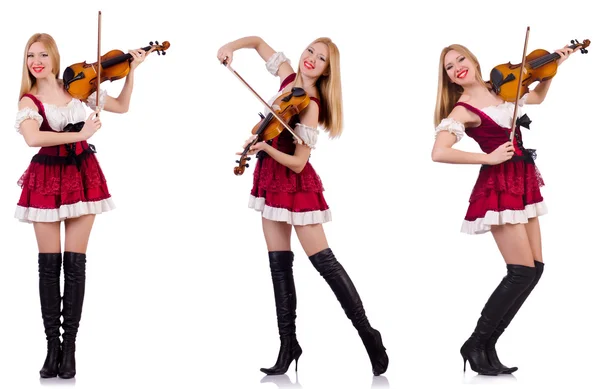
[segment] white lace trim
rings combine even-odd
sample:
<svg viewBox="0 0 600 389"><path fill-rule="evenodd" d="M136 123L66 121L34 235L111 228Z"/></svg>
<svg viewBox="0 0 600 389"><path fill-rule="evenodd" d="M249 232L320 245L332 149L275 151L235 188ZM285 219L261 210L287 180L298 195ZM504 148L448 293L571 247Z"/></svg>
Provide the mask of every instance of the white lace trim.
<svg viewBox="0 0 600 389"><path fill-rule="evenodd" d="M318 128L310 127L305 125L301 123L297 123L294 129L294 133L303 140L304 144L311 148L311 149L315 149L319 134Z"/></svg>
<svg viewBox="0 0 600 389"><path fill-rule="evenodd" d="M491 118L495 122L499 125L504 128L511 128L515 106L513 102L505 102L495 106L486 107L480 110ZM523 107L528 97L528 93L526 93L518 102L519 107ZM522 116L522 110L519 108L517 112L518 117Z"/></svg>
<svg viewBox="0 0 600 389"><path fill-rule="evenodd" d="M30 107L25 107L17 112L15 124L15 127L18 133L21 133L20 126L22 122L29 119L33 119L37 121L39 126L41 126L43 119L41 115Z"/></svg>
<svg viewBox="0 0 600 389"><path fill-rule="evenodd" d="M267 69L272 75L277 76L278 70L281 64L285 62L289 62L290 60L285 56L283 52L275 52L269 59L266 63L265 65Z"/></svg>
<svg viewBox="0 0 600 389"><path fill-rule="evenodd" d="M461 140L465 133L465 129L464 124L452 118L444 118L440 123L435 130L435 134L436 138L440 131L447 131L453 134L457 137L457 142Z"/></svg>
<svg viewBox="0 0 600 389"><path fill-rule="evenodd" d="M45 209L17 206L15 213L15 218L19 219L19 221L28 223L37 222L55 222L64 220L68 218L75 218L89 214L98 214L112 210L116 208L112 198L102 200L93 202L79 202L74 204L64 205L57 209Z"/></svg>
<svg viewBox="0 0 600 389"><path fill-rule="evenodd" d="M299 225L322 224L332 220L331 213L329 209L322 211L296 212L292 212L283 208L277 208L271 207L265 204L265 198L257 197L250 195L248 207L253 209L262 213L262 217L274 221L285 222L292 225Z"/></svg>
<svg viewBox="0 0 600 389"><path fill-rule="evenodd" d="M95 110L97 106L97 102L96 97L97 92L95 91L88 97L86 105L93 110ZM100 109L103 110L106 101L107 91L102 89L100 91Z"/></svg>
<svg viewBox="0 0 600 389"><path fill-rule="evenodd" d="M464 220L461 228L461 232L473 235L483 234L491 230L491 225L516 224L524 224L528 223L528 219L543 215L549 212L543 200L542 202L527 205L523 210L505 210L500 212L492 211L488 211L483 218L479 218L473 221Z"/></svg>

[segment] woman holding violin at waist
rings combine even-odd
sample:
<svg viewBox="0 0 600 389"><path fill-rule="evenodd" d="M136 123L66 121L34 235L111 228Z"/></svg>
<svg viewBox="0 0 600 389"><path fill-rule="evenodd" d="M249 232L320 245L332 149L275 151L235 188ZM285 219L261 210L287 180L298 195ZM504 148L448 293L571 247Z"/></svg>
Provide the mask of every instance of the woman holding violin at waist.
<svg viewBox="0 0 600 389"><path fill-rule="evenodd" d="M218 49L217 58L227 66L231 65L234 51L244 48L254 48L266 64L266 69L280 80L279 92L268 102L269 106L280 97L291 92L305 92L311 100L289 123L294 132L285 131L268 142L257 141L256 134L246 141L244 148L252 144L248 154L258 153L250 199L249 207L261 212L263 230L267 247L275 298L276 311L281 345L276 363L270 368L260 368L267 375L285 374L293 360L297 361L303 352L296 336L296 293L292 267L294 255L291 249L292 225L307 256L329 285L360 336L370 359L374 376L386 372L388 364L388 357L379 332L370 325L359 295L350 278L329 247L322 224L331 220L330 210L323 196L323 184L308 159L317 142L319 124L333 139L342 133L342 105L339 48L328 38L319 38L310 43L301 55L296 73L284 53L275 51L259 37L245 37L229 43Z"/></svg>
<svg viewBox="0 0 600 389"><path fill-rule="evenodd" d="M502 83L502 77L495 80L494 88L483 81L479 61L465 46L455 44L444 48L440 54L438 91L435 112L436 139L432 152L432 159L436 162L456 164L478 164L482 167L470 197L470 202L461 231L468 234L491 233L507 265L507 273L484 306L474 331L460 349L465 365L468 360L473 371L485 375L512 374L518 367L507 367L501 363L496 353L495 344L539 281L544 269L542 254L541 235L538 217L547 212L540 190L544 182L534 162L535 151L523 148L520 126L529 126L525 116L518 117L512 142L510 136L515 108L516 95L512 101L504 101L495 91ZM543 102L552 82L551 78L541 82L531 91L523 95L518 101L519 109L525 104L539 104ZM452 148L465 134L474 139L485 153L472 153ZM565 47L547 56L555 70L573 51L573 47ZM519 84L514 80L513 87Z"/></svg>
<svg viewBox="0 0 600 389"><path fill-rule="evenodd" d="M98 114L102 107L108 112L123 113L128 111L132 92L134 71L145 58L145 50L129 51L132 58L129 73L118 98L112 98L103 91L98 99L95 91L85 102L72 97L65 89L59 76L60 56L55 40L49 34L34 34L28 41L25 47L22 81L15 127L23 136L28 146L40 148L19 181L22 191L14 216L21 221L33 224L39 251L39 289L42 315L47 341L47 355L40 373L41 378L58 377L69 379L75 377L75 341L81 317L85 286L86 250L95 215L112 210L114 206L104 175L95 156L95 148L86 141L102 126ZM65 224L65 236L64 257L61 253L60 224L62 220ZM64 264L64 289L62 311L61 306L60 276ZM88 117L83 102L95 111ZM61 344L60 338L61 315L63 332Z"/></svg>

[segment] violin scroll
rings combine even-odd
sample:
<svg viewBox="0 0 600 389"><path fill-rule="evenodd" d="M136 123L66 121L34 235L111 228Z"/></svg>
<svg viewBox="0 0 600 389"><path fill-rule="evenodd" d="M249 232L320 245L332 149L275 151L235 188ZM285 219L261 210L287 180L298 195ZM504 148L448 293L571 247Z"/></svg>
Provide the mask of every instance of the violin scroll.
<svg viewBox="0 0 600 389"><path fill-rule="evenodd" d="M591 43L589 39L585 39L583 43L579 43L577 39L573 39L575 40L571 40L571 44L575 46L574 48L575 50L578 46L579 47L582 54L587 54L588 52L587 48L590 44Z"/></svg>
<svg viewBox="0 0 600 389"><path fill-rule="evenodd" d="M154 51L156 51L159 56L162 54L163 56L167 54L164 52L170 47L170 43L168 41L164 41L161 46L156 40L154 43L151 41L149 42L150 48L147 50L149 54L150 53Z"/></svg>
<svg viewBox="0 0 600 389"><path fill-rule="evenodd" d="M245 168L249 168L249 164L247 162L252 158L247 156L242 156L240 159L235 161L240 165L234 167L234 174L239 176L240 175L244 174Z"/></svg>

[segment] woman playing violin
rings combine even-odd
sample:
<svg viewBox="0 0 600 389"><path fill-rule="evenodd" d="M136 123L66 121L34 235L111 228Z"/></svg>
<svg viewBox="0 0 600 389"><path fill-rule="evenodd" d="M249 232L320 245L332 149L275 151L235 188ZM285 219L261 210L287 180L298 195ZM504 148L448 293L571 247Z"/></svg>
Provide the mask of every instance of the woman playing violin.
<svg viewBox="0 0 600 389"><path fill-rule="evenodd" d="M281 81L279 91L270 101L269 106L280 96L296 88L302 88L310 98L310 104L290 124L294 132L303 142L297 141L289 131L284 131L270 142L260 141L250 147L250 154L258 153L253 186L251 190L249 207L261 212L263 230L266 242L274 291L280 341L280 349L275 366L260 369L268 375L284 374L293 360L297 362L302 350L296 336L296 296L292 265L294 257L291 247L291 232L293 227L304 250L313 265L329 285L360 336L371 361L373 375L380 375L387 370L388 358L379 332L370 325L358 293L350 278L328 245L322 224L331 220L330 210L323 196L322 182L309 161L309 157L317 143L319 124L333 138L340 136L342 129L342 113L340 59L337 46L328 38L320 38L310 43L301 55L297 71L292 68L290 62L282 52L276 52L259 37L245 37L229 43L219 49L217 55L219 60L231 65L234 51L244 48L254 48L266 63L267 70ZM256 140L254 135L245 143L244 149Z"/></svg>
<svg viewBox="0 0 600 389"><path fill-rule="evenodd" d="M85 286L86 250L95 215L112 210L114 206L104 175L95 156L95 148L86 141L102 126L98 114L102 107L108 112L127 113L132 93L134 70L145 58L145 51L129 51L133 58L130 71L118 98L109 97L103 90L98 100L95 92L85 101L74 99L65 90L58 76L60 68L60 55L54 39L49 34L34 34L26 43L19 103L15 126L29 147L41 147L18 182L22 189L15 216L21 221L33 224L39 251L39 289L42 315L47 341L47 355L40 373L41 378L58 377L67 379L75 377L75 342L81 317ZM65 225L65 237L64 256L61 252L60 229L61 220ZM64 293L62 297L63 305L61 309L60 274L64 265ZM88 117L83 102L94 111ZM60 338L61 314L63 333L61 342Z"/></svg>
<svg viewBox="0 0 600 389"><path fill-rule="evenodd" d="M509 141L515 107L514 103L503 101L482 79L480 64L476 58L465 46L451 45L442 50L439 63L439 82L435 114L436 138L432 152L432 159L436 162L457 164L482 164L479 175L470 197L470 202L462 227L462 232L469 234L491 233L507 265L507 274L489 298L471 336L463 345L460 351L466 365L467 359L473 371L486 375L509 374L516 371L517 367L506 367L500 362L495 349L495 344L540 279L544 268L542 256L541 235L538 217L547 212L540 190L544 183L534 162L535 152L524 148L519 124L525 126L527 122L522 115L517 122L514 139ZM548 79L539 83L534 90L522 96L517 102L520 108L525 104L539 104L544 101L552 80ZM452 148L466 134L478 143L484 153L472 153ZM567 47L558 50L557 64L561 64L573 50Z"/></svg>

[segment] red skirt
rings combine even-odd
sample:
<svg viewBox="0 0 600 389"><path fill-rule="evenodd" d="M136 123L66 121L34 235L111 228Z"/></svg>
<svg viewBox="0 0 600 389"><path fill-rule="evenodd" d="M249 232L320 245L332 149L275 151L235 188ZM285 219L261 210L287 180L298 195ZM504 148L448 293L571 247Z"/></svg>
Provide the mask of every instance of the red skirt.
<svg viewBox="0 0 600 389"><path fill-rule="evenodd" d="M324 189L320 178L310 163L308 161L301 173L295 173L290 169L280 164L268 155L264 155L257 163L254 173L254 178L248 206L260 212L263 218L275 221L284 222L293 225L301 225L320 224L331 221L331 212L323 194Z"/></svg>
<svg viewBox="0 0 600 389"><path fill-rule="evenodd" d="M539 188L545 185L542 177L535 164L531 160L519 161L509 161L496 165L482 167L469 201L470 203L460 231L469 234L480 234L490 231L492 225L528 223L528 219L547 214L547 209Z"/></svg>
<svg viewBox="0 0 600 389"><path fill-rule="evenodd" d="M97 214L109 211L115 208L102 171L96 157L94 148L86 142L79 142L72 145L67 145L44 147L33 157L31 163L17 183L22 189L15 214L16 218L24 222L54 222L89 214ZM66 147L72 147L71 151Z"/></svg>

